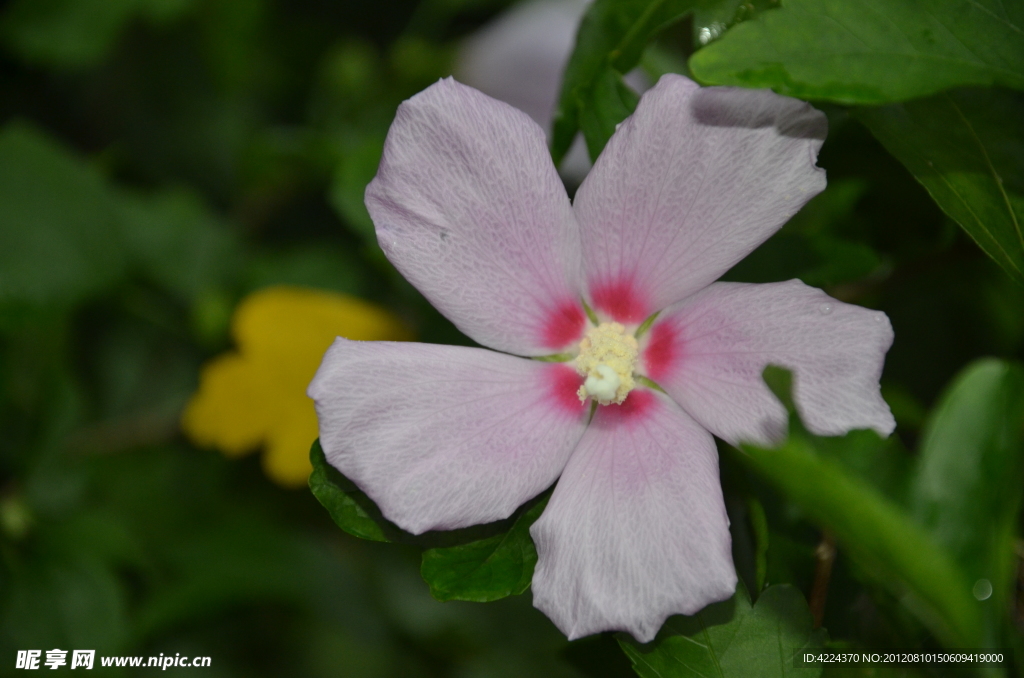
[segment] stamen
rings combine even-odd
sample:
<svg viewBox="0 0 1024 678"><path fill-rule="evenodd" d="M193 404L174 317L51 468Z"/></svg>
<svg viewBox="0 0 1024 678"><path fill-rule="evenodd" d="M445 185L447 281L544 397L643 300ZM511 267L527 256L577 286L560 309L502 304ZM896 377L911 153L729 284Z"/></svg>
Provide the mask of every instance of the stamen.
<svg viewBox="0 0 1024 678"><path fill-rule="evenodd" d="M635 385L633 373L636 365L638 353L638 343L635 337L627 334L622 324L614 323L603 323L589 330L580 344L580 352L575 361L576 371L587 379L577 392L582 402L588 397L603 405L614 403L621 404Z"/></svg>

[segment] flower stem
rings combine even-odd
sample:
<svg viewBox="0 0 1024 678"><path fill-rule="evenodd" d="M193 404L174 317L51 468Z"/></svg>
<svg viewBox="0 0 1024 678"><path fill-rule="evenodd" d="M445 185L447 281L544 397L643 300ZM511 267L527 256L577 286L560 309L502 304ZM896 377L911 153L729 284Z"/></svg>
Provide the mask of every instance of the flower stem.
<svg viewBox="0 0 1024 678"><path fill-rule="evenodd" d="M832 569L837 553L834 535L825 530L822 535L822 539L815 551L816 564L815 571L815 576L810 596L809 604L814 620L814 628L821 628L823 620L828 589Z"/></svg>

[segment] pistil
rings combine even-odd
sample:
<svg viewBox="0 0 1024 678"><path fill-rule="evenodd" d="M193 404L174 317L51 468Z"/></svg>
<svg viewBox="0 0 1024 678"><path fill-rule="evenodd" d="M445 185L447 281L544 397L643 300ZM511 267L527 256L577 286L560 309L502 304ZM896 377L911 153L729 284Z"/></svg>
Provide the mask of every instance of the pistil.
<svg viewBox="0 0 1024 678"><path fill-rule="evenodd" d="M577 393L581 401L592 398L601 405L621 404L635 385L634 374L638 355L638 343L634 336L626 332L625 327L617 322L603 323L589 330L579 345L579 354L575 360L575 366L578 373L586 379Z"/></svg>

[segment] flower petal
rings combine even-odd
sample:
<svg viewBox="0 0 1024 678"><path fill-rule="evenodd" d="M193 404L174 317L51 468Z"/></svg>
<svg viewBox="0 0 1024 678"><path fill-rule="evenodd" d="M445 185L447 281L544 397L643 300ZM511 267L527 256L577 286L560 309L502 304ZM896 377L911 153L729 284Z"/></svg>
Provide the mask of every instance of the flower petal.
<svg viewBox="0 0 1024 678"><path fill-rule="evenodd" d="M378 174L366 190L366 204L376 226L379 243L394 266L466 335L489 347L522 355L544 355L562 350L582 335L585 318L579 298L579 233L567 195L551 161L542 130L526 114L448 78L433 85L402 104L390 129Z"/></svg>
<svg viewBox="0 0 1024 678"><path fill-rule="evenodd" d="M480 349L394 342L353 342L339 338L329 350L309 389L319 416L320 438L327 460L371 497L389 520L416 534L435 529L451 529L503 519L554 482L585 429L587 410L575 395L581 380L568 365L527 360Z"/></svg>
<svg viewBox="0 0 1024 678"><path fill-rule="evenodd" d="M651 640L669 614L693 614L708 604L731 596L737 583L731 556L731 541L719 478L716 449L712 437L667 397L650 390L634 390L622 405L601 406L569 461L541 518L530 529L540 555L532 584L535 604L571 639L607 630L626 630L643 643Z"/></svg>
<svg viewBox="0 0 1024 678"><path fill-rule="evenodd" d="M575 35L582 16L588 6L588 0L534 0L515 5L473 34L461 47L456 66L456 74L461 81L495 98L508 103L525 112L546 131L550 131L551 121L560 91L563 72L574 45Z"/></svg>
<svg viewBox="0 0 1024 678"><path fill-rule="evenodd" d="M652 326L641 357L644 372L664 388L691 416L719 437L735 445L742 441L766 444L785 435L786 417L784 409L762 380L762 369L771 362L794 371L795 400L808 430L821 435L840 435L857 428L871 428L886 437L896 425L878 387L885 356L894 336L886 314L837 301L819 290L793 280L768 284L717 283L664 312Z"/></svg>
<svg viewBox="0 0 1024 678"><path fill-rule="evenodd" d="M709 284L775 232L812 197L825 188L825 174L814 162L827 130L826 116L805 103L767 91L720 87L701 88L684 77L669 74L643 96L635 113L620 125L579 190L574 203L583 238L584 262L590 298L595 307L621 322L637 322Z"/></svg>

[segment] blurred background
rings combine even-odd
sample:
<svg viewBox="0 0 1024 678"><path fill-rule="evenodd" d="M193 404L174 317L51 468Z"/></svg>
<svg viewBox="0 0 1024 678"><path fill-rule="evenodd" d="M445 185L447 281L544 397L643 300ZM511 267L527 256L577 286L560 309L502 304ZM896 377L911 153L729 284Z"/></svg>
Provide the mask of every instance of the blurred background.
<svg viewBox="0 0 1024 678"><path fill-rule="evenodd" d="M419 574L419 551L412 547L362 541L341 532L305 486L316 423L302 392L332 336L470 344L392 269L377 246L361 195L374 174L395 108L403 100L449 73L524 109L547 128L584 2L468 0L12 0L0 3L0 675L12 674L17 649L95 649L99 655L201 655L213 657L205 676L629 676L630 664L609 635L569 643L530 603L529 593L489 604L433 601ZM842 107L824 105L831 127L818 164L828 169L829 189L727 277L759 283L799 277L841 299L888 312L897 333L882 380L903 448L913 449L928 411L954 374L978 356L1024 357L1024 289L1014 283L938 208L911 175ZM925 632L890 600L863 586L858 572L837 559L824 623L834 638L907 646ZM767 580L810 590L820 533L770 490L755 488L764 501L772 533ZM629 84L640 91L668 71L685 72L687 56L711 31L698 17L668 29L647 51ZM561 167L570 193L587 172L586 150L578 145ZM723 456L725 492L755 483Z"/></svg>

